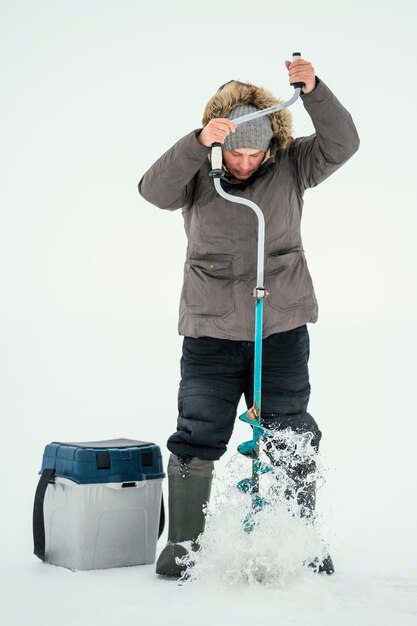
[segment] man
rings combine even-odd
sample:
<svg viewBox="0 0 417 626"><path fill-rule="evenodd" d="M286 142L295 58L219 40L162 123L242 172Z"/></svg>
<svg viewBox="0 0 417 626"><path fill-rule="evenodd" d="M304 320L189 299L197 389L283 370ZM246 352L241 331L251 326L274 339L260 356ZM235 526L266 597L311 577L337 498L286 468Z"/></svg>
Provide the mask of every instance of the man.
<svg viewBox="0 0 417 626"><path fill-rule="evenodd" d="M178 576L182 569L175 560L187 553L181 542L195 541L204 528L203 505L209 500L214 462L224 454L233 429L238 403L243 393L249 408L253 404L254 304L252 293L256 282L257 219L248 207L226 201L218 195L210 177L209 147L216 141L222 144L224 167L223 187L230 194L251 199L262 209L266 225L265 258L265 287L269 293L264 302L262 401L262 424L277 431L289 428L299 433L312 433L311 445L318 451L321 434L316 422L307 411L310 389L308 370L309 341L306 323L317 321L317 303L302 246L300 227L304 191L320 183L350 158L358 149L359 139L350 116L323 82L316 77L311 63L300 59L286 62L290 83L303 82L302 101L317 131L312 136L293 139L291 135L291 116L287 109L235 126L232 119L256 110L270 107L278 102L269 92L249 84L233 81L223 85L207 104L203 119L203 126L182 138L147 171L138 185L142 197L161 208L171 210L182 208L188 243L180 308L179 333L184 336L178 404L179 408L177 431L168 439L169 521L168 543L158 559L156 571L161 575ZM298 503L306 509L314 509L315 494L305 476L312 468L300 467L295 472ZM330 574L334 570L330 559L322 568Z"/></svg>

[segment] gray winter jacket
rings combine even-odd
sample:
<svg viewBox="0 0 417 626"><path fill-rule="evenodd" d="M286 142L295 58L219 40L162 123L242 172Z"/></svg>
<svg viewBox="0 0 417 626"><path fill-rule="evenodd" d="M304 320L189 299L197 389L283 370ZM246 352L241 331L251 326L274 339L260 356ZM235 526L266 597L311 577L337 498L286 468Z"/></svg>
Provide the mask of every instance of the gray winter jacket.
<svg viewBox="0 0 417 626"><path fill-rule="evenodd" d="M174 210L182 208L188 242L179 312L179 334L192 337L209 336L234 340L253 340L255 302L252 294L256 283L257 217L249 207L229 202L218 195L210 177L209 149L198 142L197 137L201 129L197 129L181 139L146 172L139 183L139 191L145 199L162 209ZM318 307L303 249L300 228L304 191L319 184L349 159L358 149L359 139L350 115L324 83L319 79L315 91L302 96L304 106L311 118L316 131L312 136L293 139L278 131L270 146L270 156L249 180L242 181L235 179L227 171L221 185L228 193L248 198L259 205L265 216L266 237L265 246L265 287L269 293L264 302L264 337L317 321ZM226 111L215 110L213 117L224 117Z"/></svg>

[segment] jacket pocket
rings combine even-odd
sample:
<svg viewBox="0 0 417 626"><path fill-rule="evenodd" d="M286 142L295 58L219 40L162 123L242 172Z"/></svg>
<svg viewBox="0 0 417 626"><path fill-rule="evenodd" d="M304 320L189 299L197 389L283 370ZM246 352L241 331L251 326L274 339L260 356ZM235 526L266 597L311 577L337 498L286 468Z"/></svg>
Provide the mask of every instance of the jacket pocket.
<svg viewBox="0 0 417 626"><path fill-rule="evenodd" d="M186 262L183 295L189 314L196 316L209 317L223 317L234 311L235 306L233 288L232 257L227 255L210 255L210 257L191 258Z"/></svg>
<svg viewBox="0 0 417 626"><path fill-rule="evenodd" d="M283 253L272 254L267 258L266 287L269 294L268 298L270 306L279 311L285 311L310 306L315 303L314 291L312 281L307 266L304 254L302 250L296 250Z"/></svg>

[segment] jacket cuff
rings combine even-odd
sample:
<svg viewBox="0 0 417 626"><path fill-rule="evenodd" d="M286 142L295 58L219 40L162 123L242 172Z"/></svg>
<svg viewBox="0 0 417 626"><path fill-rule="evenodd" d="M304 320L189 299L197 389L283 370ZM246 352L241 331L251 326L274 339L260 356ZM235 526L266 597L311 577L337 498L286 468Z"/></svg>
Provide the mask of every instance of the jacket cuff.
<svg viewBox="0 0 417 626"><path fill-rule="evenodd" d="M316 85L314 89L310 92L307 94L301 93L300 96L303 101L305 101L305 99L309 100L313 97L318 95L321 100L320 95L324 96L323 95L323 87L327 87L325 85L317 75L316 78Z"/></svg>
<svg viewBox="0 0 417 626"><path fill-rule="evenodd" d="M325 102L334 102L336 99L333 93L327 85L320 79L316 76L317 82L315 89L311 92L307 94L302 94L300 96L307 111L308 111L311 104L314 107L315 104L319 104Z"/></svg>
<svg viewBox="0 0 417 626"><path fill-rule="evenodd" d="M201 132L204 128L199 128L194 130L186 136L189 140L189 144L188 148L192 153L197 158L200 154L202 158L207 156L211 149L211 148L203 145L199 142L197 137Z"/></svg>

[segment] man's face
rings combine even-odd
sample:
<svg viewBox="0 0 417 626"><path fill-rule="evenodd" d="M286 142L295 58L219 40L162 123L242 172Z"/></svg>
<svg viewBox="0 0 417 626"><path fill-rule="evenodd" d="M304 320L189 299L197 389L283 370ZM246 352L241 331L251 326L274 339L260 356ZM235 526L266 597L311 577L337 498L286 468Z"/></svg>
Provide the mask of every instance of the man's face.
<svg viewBox="0 0 417 626"><path fill-rule="evenodd" d="M258 169L265 157L265 152L248 148L243 148L237 150L223 151L223 159L228 170L236 179L243 180L247 179Z"/></svg>

